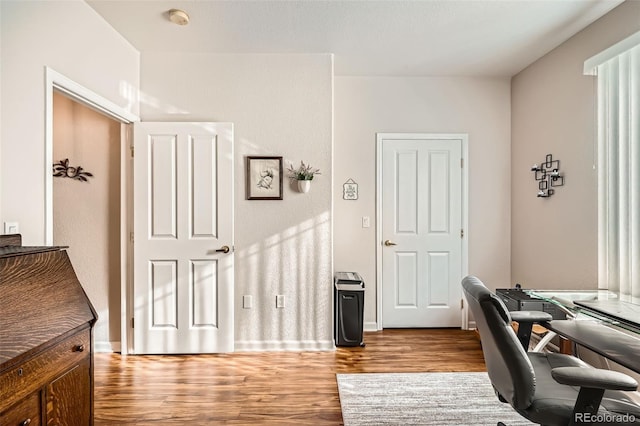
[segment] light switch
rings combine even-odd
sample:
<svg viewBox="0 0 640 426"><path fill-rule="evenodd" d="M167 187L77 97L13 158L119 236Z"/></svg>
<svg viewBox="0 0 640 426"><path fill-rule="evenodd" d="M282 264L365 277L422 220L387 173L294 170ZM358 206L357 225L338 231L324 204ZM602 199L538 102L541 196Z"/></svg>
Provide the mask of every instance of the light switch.
<svg viewBox="0 0 640 426"><path fill-rule="evenodd" d="M362 219L362 228L369 228L370 226L370 217L368 216L363 216Z"/></svg>
<svg viewBox="0 0 640 426"><path fill-rule="evenodd" d="M285 296L283 295L276 295L276 308L284 308L285 306Z"/></svg>
<svg viewBox="0 0 640 426"><path fill-rule="evenodd" d="M253 308L252 296L250 295L244 295L243 298L243 308L245 309L249 309Z"/></svg>

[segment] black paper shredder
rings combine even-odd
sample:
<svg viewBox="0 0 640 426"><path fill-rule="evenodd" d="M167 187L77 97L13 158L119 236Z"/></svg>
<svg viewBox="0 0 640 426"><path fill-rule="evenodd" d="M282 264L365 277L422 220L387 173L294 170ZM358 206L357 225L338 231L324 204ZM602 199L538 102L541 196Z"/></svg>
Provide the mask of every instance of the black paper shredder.
<svg viewBox="0 0 640 426"><path fill-rule="evenodd" d="M363 338L364 291L365 285L363 280L360 275L354 272L336 272L334 278L334 310L335 314L334 327L334 338L336 346L365 346Z"/></svg>

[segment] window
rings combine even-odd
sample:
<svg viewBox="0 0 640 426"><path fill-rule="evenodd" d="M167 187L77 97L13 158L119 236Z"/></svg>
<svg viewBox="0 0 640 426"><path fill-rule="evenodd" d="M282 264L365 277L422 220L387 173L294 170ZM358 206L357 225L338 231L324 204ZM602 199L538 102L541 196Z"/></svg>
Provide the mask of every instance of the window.
<svg viewBox="0 0 640 426"><path fill-rule="evenodd" d="M640 297L640 32L585 62L585 73L597 74L598 122L598 230L599 286L628 295Z"/></svg>

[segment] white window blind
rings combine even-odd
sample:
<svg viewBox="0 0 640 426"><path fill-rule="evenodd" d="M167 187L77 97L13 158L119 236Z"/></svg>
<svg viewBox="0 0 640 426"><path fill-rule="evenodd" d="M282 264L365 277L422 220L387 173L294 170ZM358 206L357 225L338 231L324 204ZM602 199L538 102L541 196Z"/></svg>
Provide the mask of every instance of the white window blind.
<svg viewBox="0 0 640 426"><path fill-rule="evenodd" d="M640 297L640 45L636 45L595 66L598 83L598 209L598 228L599 286L624 294Z"/></svg>

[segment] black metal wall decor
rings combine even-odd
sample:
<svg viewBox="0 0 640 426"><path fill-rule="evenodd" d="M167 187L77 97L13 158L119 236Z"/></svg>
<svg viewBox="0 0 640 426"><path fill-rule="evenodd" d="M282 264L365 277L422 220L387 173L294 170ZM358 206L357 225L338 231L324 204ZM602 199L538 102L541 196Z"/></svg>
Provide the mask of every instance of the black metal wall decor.
<svg viewBox="0 0 640 426"><path fill-rule="evenodd" d="M564 176L560 174L559 169L560 161L552 159L552 154L547 154L544 162L539 167L536 163L532 166L531 171L535 172L535 180L538 181L538 191L537 196L543 198L547 198L555 193L554 187L564 186Z"/></svg>
<svg viewBox="0 0 640 426"><path fill-rule="evenodd" d="M92 173L84 171L81 166L74 167L69 165L69 159L64 159L53 165L53 177L65 177L70 178L84 182L88 181L87 177L93 177Z"/></svg>

